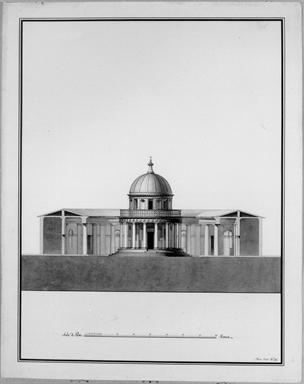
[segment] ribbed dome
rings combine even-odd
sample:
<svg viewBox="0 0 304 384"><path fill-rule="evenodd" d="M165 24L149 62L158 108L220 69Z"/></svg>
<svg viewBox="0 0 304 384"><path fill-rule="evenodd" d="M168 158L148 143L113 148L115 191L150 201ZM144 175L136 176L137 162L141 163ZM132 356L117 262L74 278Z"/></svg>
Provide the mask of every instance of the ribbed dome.
<svg viewBox="0 0 304 384"><path fill-rule="evenodd" d="M163 177L159 175L154 173L153 168L153 164L151 160L148 165L149 167L147 173L142 175L135 179L130 188L129 194L140 195L172 195L172 191L170 186L167 180Z"/></svg>

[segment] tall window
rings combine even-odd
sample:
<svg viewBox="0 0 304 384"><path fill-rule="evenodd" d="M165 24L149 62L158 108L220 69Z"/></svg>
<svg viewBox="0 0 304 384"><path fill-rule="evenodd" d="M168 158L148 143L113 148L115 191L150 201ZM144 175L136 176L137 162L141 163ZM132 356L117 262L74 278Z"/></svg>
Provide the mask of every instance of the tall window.
<svg viewBox="0 0 304 384"><path fill-rule="evenodd" d="M153 200L148 200L148 208L149 210L153 209Z"/></svg>

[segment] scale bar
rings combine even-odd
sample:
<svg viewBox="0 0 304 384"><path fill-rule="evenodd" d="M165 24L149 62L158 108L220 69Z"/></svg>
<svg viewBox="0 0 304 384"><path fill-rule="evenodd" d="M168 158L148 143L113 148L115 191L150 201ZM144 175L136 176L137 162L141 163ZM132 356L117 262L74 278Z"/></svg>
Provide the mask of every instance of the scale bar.
<svg viewBox="0 0 304 384"><path fill-rule="evenodd" d="M98 333L87 333L83 335L85 336L83 337L93 337L114 338L130 338L151 339L156 339L160 338L175 339L215 339L218 337L216 336L204 336L200 335L196 336L182 335L125 335L113 334L113 335Z"/></svg>

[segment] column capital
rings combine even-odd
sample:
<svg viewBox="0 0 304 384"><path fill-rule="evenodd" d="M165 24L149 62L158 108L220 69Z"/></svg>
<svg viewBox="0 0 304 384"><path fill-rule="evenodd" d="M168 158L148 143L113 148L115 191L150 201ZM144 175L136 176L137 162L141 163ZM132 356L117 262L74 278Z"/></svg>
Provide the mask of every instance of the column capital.
<svg viewBox="0 0 304 384"><path fill-rule="evenodd" d="M85 225L87 224L87 220L88 216L81 216L82 224Z"/></svg>

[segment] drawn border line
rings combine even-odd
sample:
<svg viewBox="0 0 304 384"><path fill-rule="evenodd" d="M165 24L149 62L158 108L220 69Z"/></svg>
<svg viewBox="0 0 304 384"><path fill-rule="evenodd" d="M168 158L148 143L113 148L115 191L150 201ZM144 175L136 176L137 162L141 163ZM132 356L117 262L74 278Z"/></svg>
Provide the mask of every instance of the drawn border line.
<svg viewBox="0 0 304 384"><path fill-rule="evenodd" d="M265 365L284 365L285 327L285 300L284 293L285 285L284 272L285 264L284 233L285 229L284 225L285 211L285 17L219 17L165 17L154 18L142 16L138 18L131 17L119 18L115 17L97 18L84 17L80 18L75 17L67 18L19 18L19 115L18 164L19 168L18 173L18 220L18 233L19 241L18 248L19 252L18 263L18 272L19 276L18 287L18 302L17 349L17 362L58 362L100 363L111 364L124 363L128 364L132 363L143 364L177 364L220 365L248 366ZM233 22L238 21L250 22L255 21L279 21L281 25L281 98L282 103L281 108L281 192L281 293L281 354L281 362L240 362L196 361L190 362L176 361L172 362L164 361L149 361L95 360L35 359L22 358L21 334L22 312L21 286L22 276L21 264L22 246L22 204L21 200L22 192L22 142L23 118L22 101L23 69L23 23L30 22L71 22L84 21L90 22L93 21L166 21L229 21Z"/></svg>

